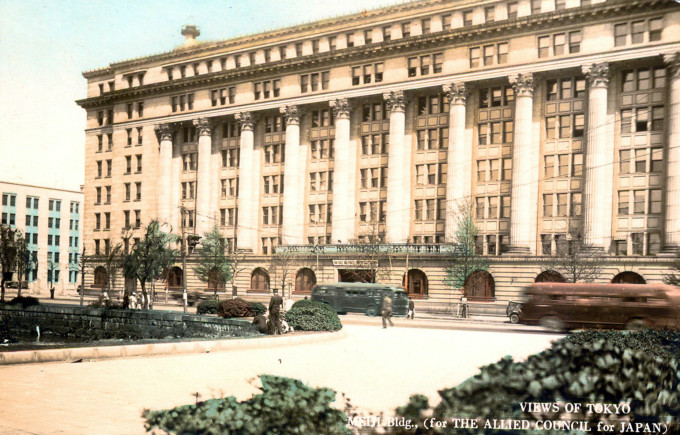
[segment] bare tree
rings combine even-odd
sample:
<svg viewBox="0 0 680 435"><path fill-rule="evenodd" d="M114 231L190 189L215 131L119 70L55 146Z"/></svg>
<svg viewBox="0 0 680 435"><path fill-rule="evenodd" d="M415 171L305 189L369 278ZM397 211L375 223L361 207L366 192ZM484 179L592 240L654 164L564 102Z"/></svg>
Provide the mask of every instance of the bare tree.
<svg viewBox="0 0 680 435"><path fill-rule="evenodd" d="M453 255L449 259L450 263L446 270L447 276L445 282L449 285L456 289L462 289L469 275L478 270L488 270L489 265L487 260L476 252L475 247L476 238L479 232L473 218L473 203L469 198L458 202L454 210L454 220L456 227L453 237L453 242L455 246Z"/></svg>
<svg viewBox="0 0 680 435"><path fill-rule="evenodd" d="M285 298L285 289L288 282L288 277L293 270L295 265L296 259L292 252L288 250L275 250L275 251L271 258L269 270L270 275L274 276L274 285L276 289L277 283L280 284L282 294Z"/></svg>
<svg viewBox="0 0 680 435"><path fill-rule="evenodd" d="M560 273L566 281L571 283L584 282L593 282L601 276L603 271L603 261L605 252L585 243L582 236L581 225L577 223L570 223L569 230L566 234L560 235L555 242L555 252L541 267L542 271L547 271L551 270Z"/></svg>
<svg viewBox="0 0 680 435"><path fill-rule="evenodd" d="M358 238L350 240L350 244L354 245L353 248L352 256L356 263L356 268L348 270L349 277L354 281L361 282L389 282L391 278L392 266L392 255L385 247L385 234L384 223L379 221L373 220L368 223L360 234Z"/></svg>
<svg viewBox="0 0 680 435"><path fill-rule="evenodd" d="M12 278L10 276L15 265L16 259L16 245L15 230L8 225L4 224L0 224L0 263L2 274L2 278L0 282L0 286L1 290L0 295L0 302L5 302L5 281Z"/></svg>
<svg viewBox="0 0 680 435"><path fill-rule="evenodd" d="M115 245L100 258L99 264L105 268L107 279L105 284L105 288L110 298L112 290L116 288L115 287L119 271L123 270L124 262L123 247L120 243Z"/></svg>
<svg viewBox="0 0 680 435"><path fill-rule="evenodd" d="M30 254L28 250L28 243L21 231L16 230L15 235L16 257L16 267L18 287L18 291L17 296L21 296L21 293L23 285L23 279L26 275L29 265L31 261Z"/></svg>
<svg viewBox="0 0 680 435"><path fill-rule="evenodd" d="M235 280L238 274L243 271L247 268L245 263L248 253L244 250L239 250L234 247L227 250L226 257L229 263L230 273L229 281L230 281L233 293L236 289Z"/></svg>

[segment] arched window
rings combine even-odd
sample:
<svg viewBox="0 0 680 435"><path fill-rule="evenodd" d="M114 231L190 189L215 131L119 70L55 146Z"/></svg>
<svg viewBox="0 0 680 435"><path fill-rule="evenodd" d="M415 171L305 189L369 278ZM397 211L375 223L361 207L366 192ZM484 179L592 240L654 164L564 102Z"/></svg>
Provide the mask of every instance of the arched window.
<svg viewBox="0 0 680 435"><path fill-rule="evenodd" d="M306 293L311 292L312 287L316 284L316 277L313 271L309 268L303 268L298 271L296 275L295 286L295 293Z"/></svg>
<svg viewBox="0 0 680 435"><path fill-rule="evenodd" d="M552 282L563 283L567 281L564 278L560 273L553 270L547 270L540 273L535 279L535 283L546 282Z"/></svg>
<svg viewBox="0 0 680 435"><path fill-rule="evenodd" d="M270 279L268 273L262 268L256 268L251 275L251 280L250 291L264 291L268 292L270 287Z"/></svg>
<svg viewBox="0 0 680 435"><path fill-rule="evenodd" d="M225 290L225 283L222 277L222 275L217 268L212 268L208 275L208 282L207 282L209 290Z"/></svg>
<svg viewBox="0 0 680 435"><path fill-rule="evenodd" d="M422 271L418 269L412 269L408 271L407 276L404 281L403 284L409 296L418 298L419 297L426 297L428 294L428 280L426 274Z"/></svg>
<svg viewBox="0 0 680 435"><path fill-rule="evenodd" d="M486 271L479 270L469 275L464 284L464 293L469 300L490 300L494 298L495 292L495 283L491 274Z"/></svg>
<svg viewBox="0 0 680 435"><path fill-rule="evenodd" d="M99 266L95 269L94 274L94 282L93 287L103 288L107 286L108 278L108 276L106 270L103 266Z"/></svg>
<svg viewBox="0 0 680 435"><path fill-rule="evenodd" d="M646 280L642 276L637 273L630 271L626 271L618 274L611 280L611 283L616 284L646 284Z"/></svg>
<svg viewBox="0 0 680 435"><path fill-rule="evenodd" d="M167 285L169 289L178 289L182 288L183 272L181 268L177 266L171 268L168 272L167 279Z"/></svg>

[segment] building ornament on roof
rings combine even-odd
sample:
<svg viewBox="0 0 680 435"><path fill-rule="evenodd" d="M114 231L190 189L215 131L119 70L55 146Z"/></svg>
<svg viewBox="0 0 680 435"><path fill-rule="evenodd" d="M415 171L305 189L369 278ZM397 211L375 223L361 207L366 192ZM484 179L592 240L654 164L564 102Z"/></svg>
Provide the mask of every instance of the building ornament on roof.
<svg viewBox="0 0 680 435"><path fill-rule="evenodd" d="M352 108L347 98L338 98L340 99L330 100L329 104L333 111L335 118L340 119L348 119Z"/></svg>
<svg viewBox="0 0 680 435"><path fill-rule="evenodd" d="M159 141L168 141L166 140L172 141L174 133L176 130L173 124L167 123L160 124L155 124L154 129L159 138Z"/></svg>
<svg viewBox="0 0 680 435"><path fill-rule="evenodd" d="M392 91L388 93L384 93L383 96L387 103L387 109L390 111L395 111L404 112L407 101L406 97L403 91L399 90L397 91Z"/></svg>
<svg viewBox="0 0 680 435"><path fill-rule="evenodd" d="M199 136L210 136L212 133L212 128L213 128L212 124L208 118L199 118L193 120L193 125L197 128Z"/></svg>
<svg viewBox="0 0 680 435"><path fill-rule="evenodd" d="M441 86L449 101L451 105L465 105L468 92L465 83L461 82L455 82L450 84L445 85Z"/></svg>
<svg viewBox="0 0 680 435"><path fill-rule="evenodd" d="M663 54L664 61L669 70L669 77L672 79L676 78L680 78L680 52L673 53Z"/></svg>
<svg viewBox="0 0 680 435"><path fill-rule="evenodd" d="M239 124L241 130L248 130L252 131L254 127L255 119L251 112L240 112L235 114L235 118Z"/></svg>
<svg viewBox="0 0 680 435"><path fill-rule="evenodd" d="M533 73L522 73L509 76L509 80L513 88L516 97L532 97L533 95L535 85L533 75Z"/></svg>
<svg viewBox="0 0 680 435"><path fill-rule="evenodd" d="M587 65L582 66L582 70L583 74L587 77L589 84L591 88L607 88L609 81L609 67L608 63L601 63L597 64Z"/></svg>
<svg viewBox="0 0 680 435"><path fill-rule="evenodd" d="M284 115L287 125L299 125L300 117L302 114L297 105L289 105L280 108L280 113Z"/></svg>

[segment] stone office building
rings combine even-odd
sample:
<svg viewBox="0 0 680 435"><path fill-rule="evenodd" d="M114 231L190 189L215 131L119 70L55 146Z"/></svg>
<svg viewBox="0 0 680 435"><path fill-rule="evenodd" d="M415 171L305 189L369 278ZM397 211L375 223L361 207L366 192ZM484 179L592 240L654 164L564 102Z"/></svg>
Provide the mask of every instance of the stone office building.
<svg viewBox="0 0 680 435"><path fill-rule="evenodd" d="M601 281L660 281L673 258L666 255L680 245L680 4L669 0L536 0L498 1L423 0L218 42L200 42L198 27L184 26L185 45L167 53L126 61L85 73L89 96L77 103L87 111L84 237L88 251L101 253L120 240L121 229L131 228L138 238L144 225L155 218L177 233L181 227L201 235L217 224L230 249L246 251L246 267L237 275L238 293L252 297L280 286L282 266L272 268L272 253L284 256L292 294L304 294L314 282L372 278L405 286L423 308L442 307L458 300L461 293L445 283L446 268L452 256L457 203L470 203L478 233L475 249L489 261L488 270L476 272L465 287L468 298L498 309L517 296L520 287L541 278L544 263L574 237L573 227L582 239L604 253ZM165 285L176 287L183 272L179 266L172 270ZM187 269L189 288L207 288Z"/></svg>

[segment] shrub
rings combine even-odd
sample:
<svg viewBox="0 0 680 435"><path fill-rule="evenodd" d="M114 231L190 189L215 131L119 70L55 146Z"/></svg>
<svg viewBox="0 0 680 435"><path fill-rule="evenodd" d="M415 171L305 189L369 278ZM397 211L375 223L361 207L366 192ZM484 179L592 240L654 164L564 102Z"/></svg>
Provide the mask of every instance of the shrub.
<svg viewBox="0 0 680 435"><path fill-rule="evenodd" d="M218 312L217 314L222 317L229 318L246 317L253 316L254 312L249 303L244 300L240 298L236 298L223 301L220 303Z"/></svg>
<svg viewBox="0 0 680 435"><path fill-rule="evenodd" d="M196 311L198 315L211 314L218 314L220 306L220 301L216 299L209 299L200 302L197 306L197 311Z"/></svg>
<svg viewBox="0 0 680 435"><path fill-rule="evenodd" d="M263 304L259 302L248 302L256 315L264 315L264 314L267 310L267 309L264 304Z"/></svg>
<svg viewBox="0 0 680 435"><path fill-rule="evenodd" d="M341 329L342 325L335 310L328 305L324 303L308 300L298 300L286 314L286 320L291 327L295 330L308 331L335 331Z"/></svg>
<svg viewBox="0 0 680 435"><path fill-rule="evenodd" d="M456 387L439 391L442 400L431 415L440 420L451 418L477 418L483 424L485 419L520 419L535 420L541 416L521 412L520 402L552 402L630 404L630 413L623 415L586 414L587 408L583 406L580 413L566 415L562 411L550 416L550 420L571 419L589 421L592 428L601 419L609 419L608 423L630 419L630 423L676 421L680 414L680 380L677 375L679 361L667 357L651 355L640 349L646 339L644 334L632 334L622 339L629 343L626 347L613 344L601 339L588 341L588 335L554 342L551 348L529 357L525 362L517 363L508 357L480 369L480 373ZM413 396L409 404L396 410L399 415L409 418L429 414L427 403ZM461 429L447 428L435 433L478 433ZM504 430L487 429L484 433L508 433Z"/></svg>
<svg viewBox="0 0 680 435"><path fill-rule="evenodd" d="M270 375L260 375L262 392L245 401L239 402L233 397L218 399L212 399L192 405L187 405L169 410L153 411L145 411L143 415L146 420L147 431L157 428L168 432L182 434L217 434L224 433L247 434L344 434L352 434L345 425L347 419L345 413L329 405L335 400L335 392L327 388L312 388L298 380Z"/></svg>
<svg viewBox="0 0 680 435"><path fill-rule="evenodd" d="M623 331L605 330L590 330L580 331L566 336L557 342L568 342L576 344L583 347L587 347L596 341L603 340L616 346L633 350L640 350L655 356L674 358L680 361L680 332L674 331L664 331L649 329L646 330L622 332Z"/></svg>
<svg viewBox="0 0 680 435"><path fill-rule="evenodd" d="M8 303L11 305L22 305L23 308L28 308L26 307L38 305L40 304L38 299L34 297L28 296L19 296L14 298Z"/></svg>

